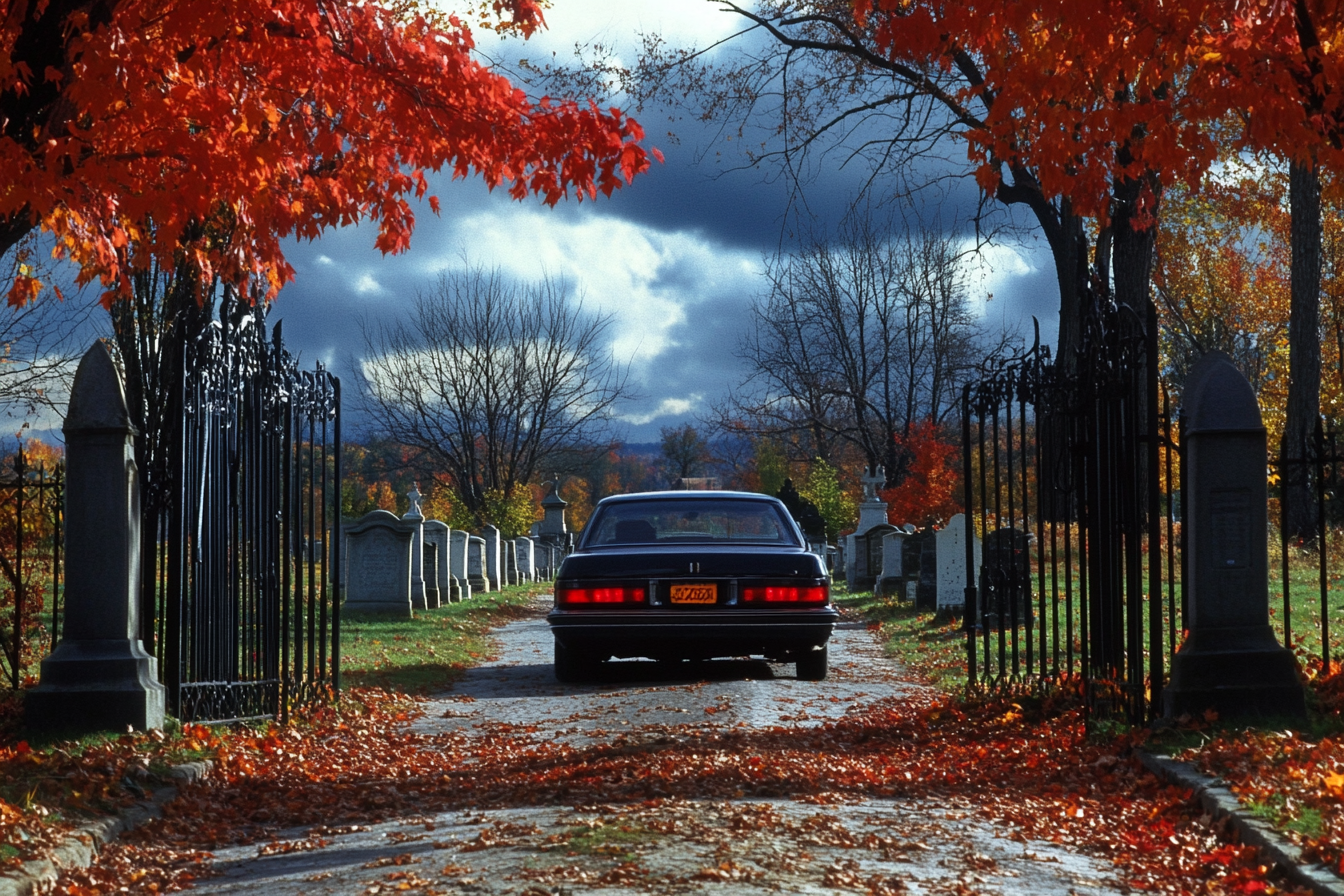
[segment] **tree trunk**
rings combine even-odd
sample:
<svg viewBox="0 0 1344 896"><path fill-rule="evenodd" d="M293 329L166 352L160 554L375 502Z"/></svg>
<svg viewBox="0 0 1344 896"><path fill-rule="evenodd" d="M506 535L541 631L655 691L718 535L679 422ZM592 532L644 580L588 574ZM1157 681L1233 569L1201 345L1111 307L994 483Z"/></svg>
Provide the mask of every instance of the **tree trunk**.
<svg viewBox="0 0 1344 896"><path fill-rule="evenodd" d="M1320 284L1322 231L1319 172L1314 164L1294 162L1290 171L1291 241L1289 351L1289 384L1282 451L1284 459L1306 459L1309 440L1316 429L1320 408ZM1317 526L1317 503L1314 497L1308 468L1302 463L1289 463L1282 469L1284 525L1289 538L1313 541Z"/></svg>

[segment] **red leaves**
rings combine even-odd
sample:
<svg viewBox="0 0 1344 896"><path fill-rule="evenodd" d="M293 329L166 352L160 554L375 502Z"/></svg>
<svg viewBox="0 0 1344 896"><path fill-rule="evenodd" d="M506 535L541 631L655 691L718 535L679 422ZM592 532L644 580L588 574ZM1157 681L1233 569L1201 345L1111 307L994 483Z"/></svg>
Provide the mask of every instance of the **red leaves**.
<svg viewBox="0 0 1344 896"><path fill-rule="evenodd" d="M379 223L377 246L387 253L405 250L415 222L404 197L424 195L424 172L450 168L457 176L480 175L490 187L505 184L516 199L535 193L550 205L569 195L609 194L650 166L638 125L618 112L566 101L531 104L522 92L472 58L470 33L453 20L444 26L375 4L245 0L224 4L123 0L111 5L110 24L87 33L72 16L68 48L79 45L78 63L47 69L45 80L60 90L59 120L40 108L33 142L0 136L0 163L7 185L0 218L27 214L56 237L56 253L79 264L81 284L97 280L107 288L106 301L129 290L128 270L184 253L197 260L203 285L216 275L248 294L252 284L269 300L293 275L281 247L288 237L315 238L328 228L371 218ZM0 87L14 95L21 112L29 74L25 60L0 59ZM543 24L539 5L532 0L495 3L524 35ZM37 286L20 281L9 292L10 303L29 301ZM17 20L0 37L10 47L31 21Z"/></svg>

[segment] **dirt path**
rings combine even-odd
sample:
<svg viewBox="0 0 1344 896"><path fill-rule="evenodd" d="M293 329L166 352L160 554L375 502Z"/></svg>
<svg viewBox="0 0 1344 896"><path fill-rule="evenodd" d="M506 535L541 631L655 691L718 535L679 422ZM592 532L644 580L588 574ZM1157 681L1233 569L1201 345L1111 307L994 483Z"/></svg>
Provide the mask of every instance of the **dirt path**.
<svg viewBox="0 0 1344 896"><path fill-rule="evenodd" d="M559 805L445 812L335 830L295 830L276 843L216 850L211 867L218 875L198 881L196 891L208 894L541 894L720 893L1035 894L1045 896L1127 892L1114 880L1111 863L1047 843L1027 842L977 816L974 800L704 799L670 798L634 804ZM489 739L504 733L583 746L616 742L647 748L652 762L662 744L685 745L728 729L815 727L880 697L920 698L921 689L907 682L860 623L844 624L831 643L832 673L825 682L797 682L792 667L741 661L669 668L646 662L611 663L600 682L561 686L550 673L551 640L543 620L514 623L499 632L499 659L472 671L415 724L424 733L453 732Z"/></svg>

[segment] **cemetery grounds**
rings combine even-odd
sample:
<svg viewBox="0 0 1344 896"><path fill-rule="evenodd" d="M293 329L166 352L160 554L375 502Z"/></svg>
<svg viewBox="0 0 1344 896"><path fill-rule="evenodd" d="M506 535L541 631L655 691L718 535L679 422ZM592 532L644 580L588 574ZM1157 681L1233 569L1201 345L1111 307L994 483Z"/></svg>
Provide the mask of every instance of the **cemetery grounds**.
<svg viewBox="0 0 1344 896"><path fill-rule="evenodd" d="M545 585L490 593L400 622L350 622L343 638L346 690L337 705L314 711L289 728L182 726L170 731L41 744L18 741L12 709L0 748L0 860L11 866L39 852L88 815L111 813L143 797L171 766L205 758L214 770L168 805L165 819L142 827L107 849L96 866L61 879L62 893L161 892L190 884L203 863L202 849L249 848L260 854L317 850L364 825L385 839L435 842L431 810L482 811L492 806L563 805L570 807L560 827L476 825L473 844L484 868L491 851L524 844L536 849L538 860L512 891L534 895L606 887L646 888L660 871L641 859L678 829L688 840L741 839L782 831L793 856L800 850L837 857L812 872L833 892L907 893L901 878L871 875L859 859L867 854L918 857L926 848L917 832L866 831L858 841L846 820L864 798L946 800L949 824L961 816L999 823L1013 840L1047 842L1106 860L1128 887L1164 892L1289 892L1252 850L1221 839L1181 790L1155 780L1132 761L1135 748L1168 749L1230 778L1250 805L1333 867L1340 863L1344 752L1334 746L1341 708L1326 679L1317 683L1313 732L1241 731L1202 719L1160 734L1127 730L1087 731L1065 694L961 701L956 673L966 654L958 625L867 594L838 596L849 622L881 635L909 679L930 683L917 699L854 702L842 716L807 729L742 731L715 722L724 705L712 702L652 745L619 740L585 751L534 740L527 731L496 724L481 737L462 732L447 741L461 753L447 758L413 731L433 691L491 655L490 629L543 612ZM441 868L410 860L408 851L378 858L379 892L472 892L473 872L466 862ZM680 886L753 885L763 867L725 851L721 859L685 868ZM946 892L978 892L977 882L1002 871L993 855L971 848L956 856ZM803 813L780 813L780 797ZM411 819L400 826L377 825L391 818ZM280 837L298 827L304 837Z"/></svg>

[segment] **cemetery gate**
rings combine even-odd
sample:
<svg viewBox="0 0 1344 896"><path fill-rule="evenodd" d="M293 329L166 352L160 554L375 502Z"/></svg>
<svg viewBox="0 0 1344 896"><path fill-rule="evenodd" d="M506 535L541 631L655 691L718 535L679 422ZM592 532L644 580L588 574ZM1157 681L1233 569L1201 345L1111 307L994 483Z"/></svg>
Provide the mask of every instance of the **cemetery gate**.
<svg viewBox="0 0 1344 896"><path fill-rule="evenodd" d="M262 309L226 304L219 321L211 321L186 349L182 374L183 412L170 460L174 494L159 522L157 569L143 571L158 580L155 643L170 713L185 721L217 721L270 716L285 720L291 708L339 689L339 540L328 536L340 526L340 381L324 369L302 370L283 346L279 324L268 338Z"/></svg>
<svg viewBox="0 0 1344 896"><path fill-rule="evenodd" d="M1169 400L1157 377L1155 317L1100 302L1085 316L1083 346L1067 369L1038 344L1020 357L996 361L963 390L963 473L966 486L966 582L964 616L968 681L971 689L1007 692L1074 688L1082 695L1089 715L1147 721L1161 712L1165 657L1175 650L1180 633L1178 534L1172 488L1178 467ZM973 536L982 539L981 563L972 561Z"/></svg>

